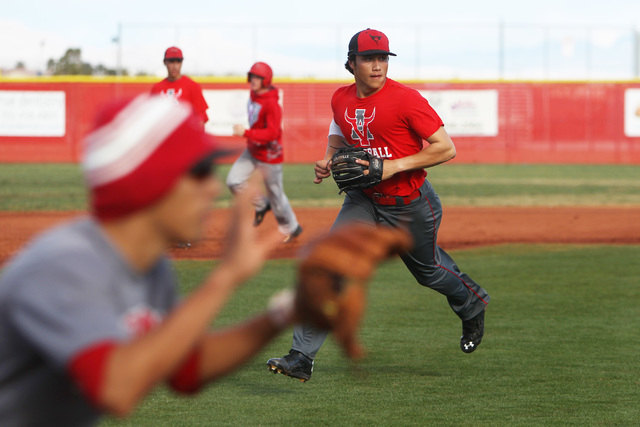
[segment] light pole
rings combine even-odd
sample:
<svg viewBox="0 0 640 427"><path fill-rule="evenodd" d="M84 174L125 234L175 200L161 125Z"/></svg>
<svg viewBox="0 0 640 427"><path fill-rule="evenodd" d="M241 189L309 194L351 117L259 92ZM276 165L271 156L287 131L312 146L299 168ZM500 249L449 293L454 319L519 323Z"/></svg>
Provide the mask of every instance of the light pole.
<svg viewBox="0 0 640 427"><path fill-rule="evenodd" d="M118 23L118 31L116 36L112 38L112 42L116 44L116 66L115 71L117 76L122 76L122 62L121 64L122 58L122 23Z"/></svg>

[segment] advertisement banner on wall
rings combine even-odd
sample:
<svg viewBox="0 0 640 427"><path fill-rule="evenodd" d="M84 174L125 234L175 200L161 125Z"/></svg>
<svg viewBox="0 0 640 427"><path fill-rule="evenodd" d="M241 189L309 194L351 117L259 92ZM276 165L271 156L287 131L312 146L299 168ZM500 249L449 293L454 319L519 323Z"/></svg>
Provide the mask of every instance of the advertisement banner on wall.
<svg viewBox="0 0 640 427"><path fill-rule="evenodd" d="M450 90L430 91L420 91L421 95L425 97L440 116L445 124L445 128L450 136L467 136L490 137L497 136L499 132L498 119L498 90Z"/></svg>
<svg viewBox="0 0 640 427"><path fill-rule="evenodd" d="M210 119L205 126L205 131L214 135L221 136L232 136L232 129L234 124L240 124L248 128L249 127L248 116L248 102L250 98L250 93L248 89L223 89L219 90L203 90L203 94L206 101L209 106L208 114ZM279 89L279 102L282 108L283 98L283 91Z"/></svg>
<svg viewBox="0 0 640 427"><path fill-rule="evenodd" d="M247 103L249 99L249 91L245 89L229 89L225 90L203 90L203 94L209 107L208 113L209 119L205 126L206 132L220 136L232 136L232 129L234 124L241 124L248 127Z"/></svg>
<svg viewBox="0 0 640 427"><path fill-rule="evenodd" d="M64 91L0 91L0 136L13 137L61 137L65 136L66 112L66 99Z"/></svg>
<svg viewBox="0 0 640 427"><path fill-rule="evenodd" d="M633 88L625 89L624 106L624 132L627 137L640 137L640 89Z"/></svg>

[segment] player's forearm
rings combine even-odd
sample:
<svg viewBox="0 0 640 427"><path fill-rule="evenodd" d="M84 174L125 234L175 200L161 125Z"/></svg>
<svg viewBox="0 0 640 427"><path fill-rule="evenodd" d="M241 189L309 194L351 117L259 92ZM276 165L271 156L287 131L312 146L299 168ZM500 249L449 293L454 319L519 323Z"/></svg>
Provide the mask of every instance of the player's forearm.
<svg viewBox="0 0 640 427"><path fill-rule="evenodd" d="M279 114L275 111L266 111L266 127L262 128L257 128L247 129L244 136L259 144L267 144L277 139L281 132L282 122L281 114Z"/></svg>
<svg viewBox="0 0 640 427"><path fill-rule="evenodd" d="M277 139L279 132L279 128L265 128L263 129L247 129L244 134L245 137L249 139L255 143L262 145L267 144Z"/></svg>
<svg viewBox="0 0 640 427"><path fill-rule="evenodd" d="M209 334L203 341L203 346L201 350L199 372L202 383L208 382L232 372L243 364L282 331L283 325L276 325L267 313L255 317L243 324Z"/></svg>
<svg viewBox="0 0 640 427"><path fill-rule="evenodd" d="M454 147L445 147L430 145L416 154L392 161L396 173L406 171L428 168L448 161L455 157L456 152ZM387 161L385 161L385 168L387 165Z"/></svg>
<svg viewBox="0 0 640 427"><path fill-rule="evenodd" d="M328 136L327 148L325 153L324 160L331 160L334 154L340 147L345 147L346 143L341 135L335 135L333 134Z"/></svg>
<svg viewBox="0 0 640 427"><path fill-rule="evenodd" d="M168 378L194 349L203 338L212 321L217 315L229 298L236 286L235 274L219 267L210 277L207 283L201 287L188 298L158 327L145 336L119 346L112 352L106 365L100 400L101 405L114 414L122 416L127 415L144 395L157 383Z"/></svg>
<svg viewBox="0 0 640 427"><path fill-rule="evenodd" d="M426 140L430 144L416 154L398 159L392 160L385 160L384 164L385 172L387 178L400 172L428 168L448 161L454 158L456 154L456 150L454 145L444 128L441 128Z"/></svg>

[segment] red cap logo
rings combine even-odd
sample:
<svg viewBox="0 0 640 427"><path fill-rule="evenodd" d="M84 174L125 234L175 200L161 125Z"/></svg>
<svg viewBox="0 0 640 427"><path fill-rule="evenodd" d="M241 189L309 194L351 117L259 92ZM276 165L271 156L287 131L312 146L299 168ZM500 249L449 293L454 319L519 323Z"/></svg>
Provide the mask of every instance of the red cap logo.
<svg viewBox="0 0 640 427"><path fill-rule="evenodd" d="M169 47L165 52L164 59L183 59L183 55L181 50L179 48L175 47Z"/></svg>
<svg viewBox="0 0 640 427"><path fill-rule="evenodd" d="M349 49L348 56L355 55L367 55L384 54L393 56L397 56L395 54L389 51L389 41L386 35L378 30L368 29L356 33L352 38L349 44Z"/></svg>

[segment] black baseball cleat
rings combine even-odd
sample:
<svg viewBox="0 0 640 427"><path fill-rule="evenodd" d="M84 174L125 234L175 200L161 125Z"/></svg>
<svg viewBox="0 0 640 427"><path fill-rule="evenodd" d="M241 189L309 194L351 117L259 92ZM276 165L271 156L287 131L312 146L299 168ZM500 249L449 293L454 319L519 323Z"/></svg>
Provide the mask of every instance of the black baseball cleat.
<svg viewBox="0 0 640 427"><path fill-rule="evenodd" d="M269 202L267 202L267 204L265 208L261 210L255 210L254 226L258 226L263 222L265 214L270 210L271 210L271 207Z"/></svg>
<svg viewBox="0 0 640 427"><path fill-rule="evenodd" d="M473 353L481 343L484 333L484 321L485 309L477 315L471 319L462 322L462 336L460 342L461 350L465 353Z"/></svg>
<svg viewBox="0 0 640 427"><path fill-rule="evenodd" d="M296 229L291 233L285 236L284 240L283 238L283 243L288 243L295 239L296 238L301 234L303 230L301 226L299 224Z"/></svg>
<svg viewBox="0 0 640 427"><path fill-rule="evenodd" d="M309 380L313 371L313 361L303 354L295 350L290 350L290 353L281 358L273 358L268 360L267 364L271 372L275 373L280 373L284 375L299 379L301 382L305 382Z"/></svg>

